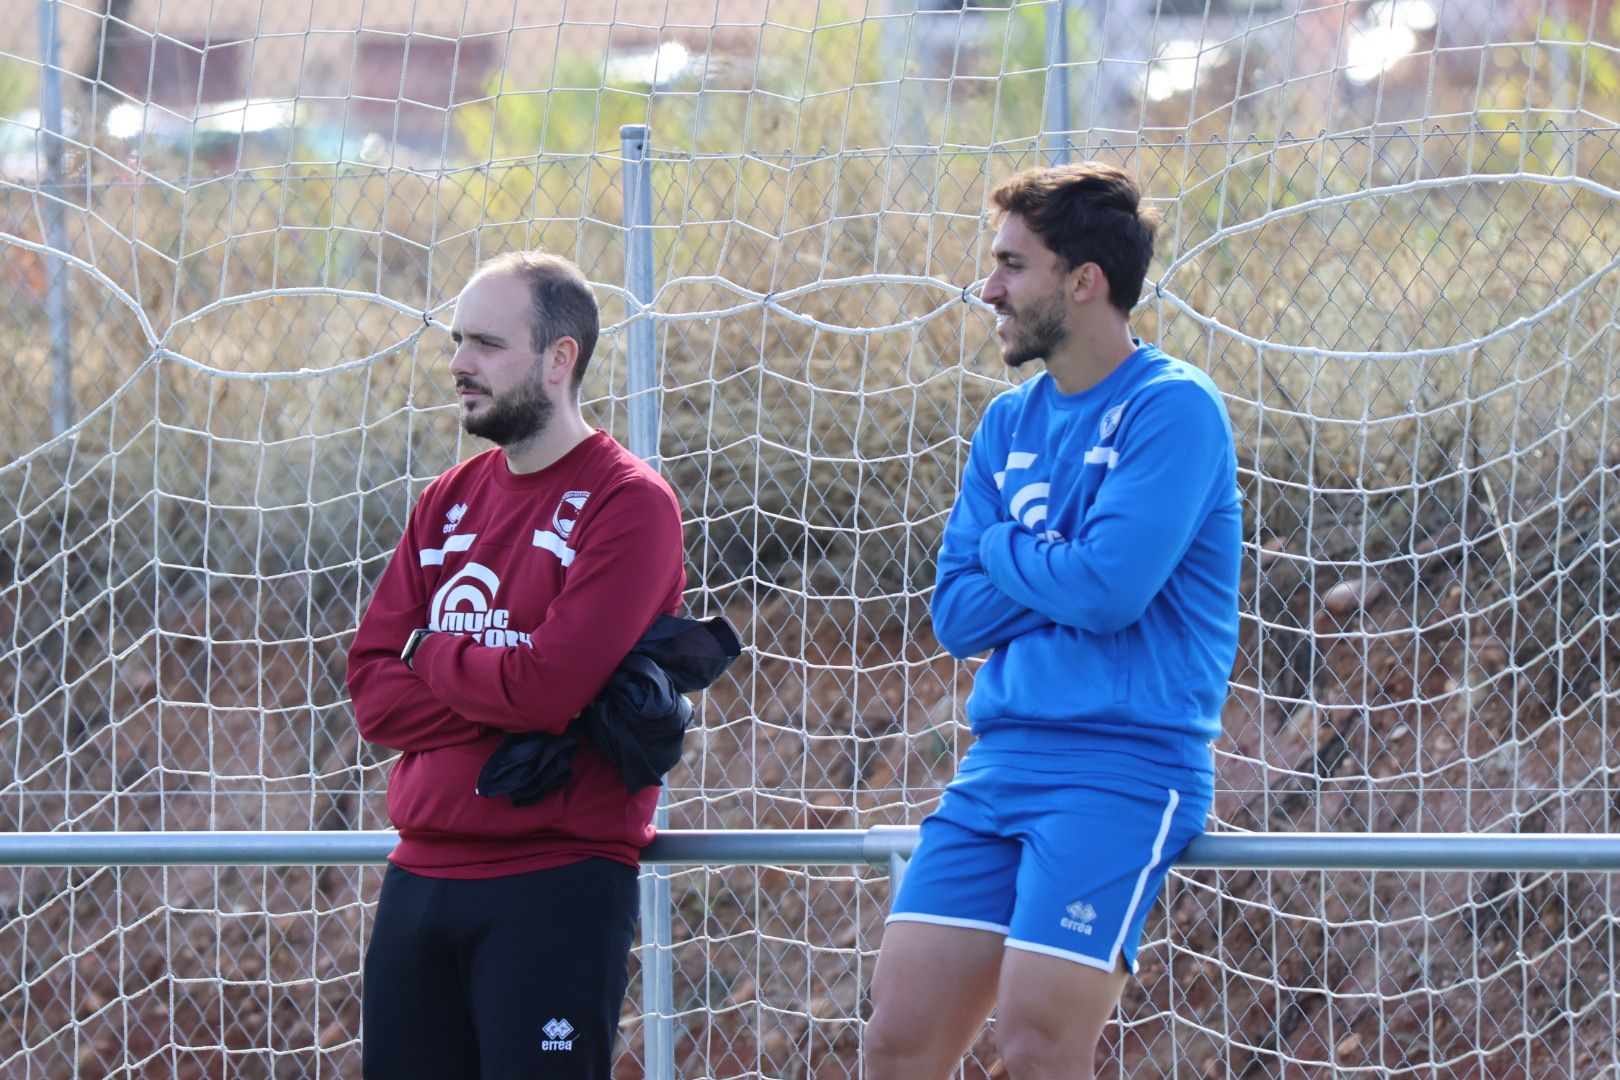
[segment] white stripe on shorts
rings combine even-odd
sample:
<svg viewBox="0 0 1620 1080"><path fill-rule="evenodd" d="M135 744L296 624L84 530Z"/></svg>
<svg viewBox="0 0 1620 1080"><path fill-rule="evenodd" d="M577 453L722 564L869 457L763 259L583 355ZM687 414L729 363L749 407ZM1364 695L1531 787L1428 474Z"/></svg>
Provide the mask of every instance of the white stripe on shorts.
<svg viewBox="0 0 1620 1080"><path fill-rule="evenodd" d="M1050 956L1106 971L1114 971L1117 965L1117 949L1114 961L1089 956L1038 943L1009 938L1005 943L1006 948L1017 949Z"/></svg>
<svg viewBox="0 0 1620 1080"><path fill-rule="evenodd" d="M983 921L928 914L901 912L888 915L884 924L900 921L914 922L962 928L982 930L1005 936L1011 927Z"/></svg>
<svg viewBox="0 0 1620 1080"><path fill-rule="evenodd" d="M1109 971L1116 965L1121 952L1126 933L1133 920L1135 910L1142 901L1146 877L1161 860L1166 839L1179 803L1179 793L1174 789L1169 789L1169 797L1153 847L1150 859L1140 872L1130 904L1121 923L1119 934L1110 953Z"/></svg>

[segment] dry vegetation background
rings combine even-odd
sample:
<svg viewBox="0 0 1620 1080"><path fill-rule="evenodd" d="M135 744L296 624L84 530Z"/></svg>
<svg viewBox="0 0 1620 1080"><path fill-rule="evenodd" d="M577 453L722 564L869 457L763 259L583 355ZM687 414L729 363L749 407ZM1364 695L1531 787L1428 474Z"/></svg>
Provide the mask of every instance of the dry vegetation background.
<svg viewBox="0 0 1620 1080"><path fill-rule="evenodd" d="M1101 152L1139 175L1167 214L1157 296L1137 314L1141 334L1207 368L1229 396L1247 512L1242 646L1219 754L1218 827L1245 830L1608 832L1620 825L1613 707L1620 688L1616 317L1620 166L1612 134L1484 129L1222 142L1220 117L1165 144ZM570 253L602 287L607 335L586 392L597 423L626 434L619 164L608 154L433 174L268 170L187 185L111 182L74 197L70 247L99 272L72 275L74 380L84 419L72 438L48 444L41 260L24 246L3 246L0 391L14 418L0 429L0 695L0 820L8 830L382 829L387 758L357 739L342 686L348 637L421 485L463 454L445 388L445 306L482 255L522 243ZM933 554L978 415L1006 380L964 287L985 273L985 190L1034 153L827 151L802 132L791 154L668 155L654 169L663 467L685 502L692 609L728 612L751 651L709 695L668 791L672 827L828 828L916 822L931 805L968 741L960 716L973 671L939 651L925 617ZM1614 1069L1616 909L1607 875L1198 873L1175 874L1110 1042L1112 1075L1588 1077ZM380 873L373 868L176 868L0 871L0 1063L26 1076L283 1077L357 1075L358 962ZM674 870L679 1076L847 1077L852 1071L888 881L867 867ZM0 190L4 232L40 239L38 197ZM643 1028L633 984L620 1075L639 1076ZM1565 173L1573 151L1585 185L1512 178L1516 172ZM1001 1075L987 1034L964 1075ZM153 342L108 286L124 289L158 334ZM491 117L470 139L516 138ZM1318 201L1374 187L1395 189L1346 203Z"/></svg>

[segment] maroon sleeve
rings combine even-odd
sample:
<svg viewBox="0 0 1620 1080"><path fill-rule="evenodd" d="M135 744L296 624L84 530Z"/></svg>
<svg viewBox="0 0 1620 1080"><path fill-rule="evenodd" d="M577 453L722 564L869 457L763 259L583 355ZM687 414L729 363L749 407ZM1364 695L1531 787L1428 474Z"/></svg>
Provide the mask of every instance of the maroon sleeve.
<svg viewBox="0 0 1620 1080"><path fill-rule="evenodd" d="M422 751L467 742L482 737L484 731L428 692L421 678L398 658L410 631L428 625L428 600L415 553L420 545L412 537L417 516L415 511L362 617L349 652L347 681L359 732L369 742L399 751Z"/></svg>
<svg viewBox="0 0 1620 1080"><path fill-rule="evenodd" d="M591 517L576 526L576 555L566 573L565 582L526 644L494 648L464 637L437 633L421 642L412 663L441 702L455 702L460 713L475 722L508 732L535 731L558 733L598 694L618 665L658 615L678 607L684 582L683 540L678 509L671 492L661 484L637 478L612 490Z"/></svg>

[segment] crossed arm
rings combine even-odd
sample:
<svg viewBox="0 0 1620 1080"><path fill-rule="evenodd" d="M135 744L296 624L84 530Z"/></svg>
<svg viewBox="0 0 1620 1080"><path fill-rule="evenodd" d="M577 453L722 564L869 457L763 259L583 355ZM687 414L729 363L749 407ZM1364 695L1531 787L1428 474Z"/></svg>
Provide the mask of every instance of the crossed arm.
<svg viewBox="0 0 1620 1080"><path fill-rule="evenodd" d="M981 538L992 526L1017 524L1005 519L983 441L974 439L960 493L948 519L937 561L936 585L930 609L935 635L947 652L964 659L1002 646L1019 636L1050 624L1053 620L1028 603L1016 600L990 577L981 560Z"/></svg>
<svg viewBox="0 0 1620 1080"><path fill-rule="evenodd" d="M631 486L610 496L590 525L590 544L581 547L567 572L567 579L538 625L527 628L530 642L495 648L458 634L436 633L421 641L408 667L398 655L410 631L428 624L429 599L410 526L396 549L361 623L350 652L349 684L359 730L368 741L401 751L424 751L477 739L493 730L561 732L601 688L657 614L678 604L683 557L678 509L665 493Z"/></svg>
<svg viewBox="0 0 1620 1080"><path fill-rule="evenodd" d="M1231 437L1219 411L1204 392L1191 383L1170 386L1139 406L1125 445L1073 538L1051 539L1038 535L1003 514L991 471L976 441L960 495L946 528L932 610L936 635L951 654L966 657L1003 645L1024 633L1054 624L1099 634L1115 633L1139 620L1186 553L1216 497Z"/></svg>

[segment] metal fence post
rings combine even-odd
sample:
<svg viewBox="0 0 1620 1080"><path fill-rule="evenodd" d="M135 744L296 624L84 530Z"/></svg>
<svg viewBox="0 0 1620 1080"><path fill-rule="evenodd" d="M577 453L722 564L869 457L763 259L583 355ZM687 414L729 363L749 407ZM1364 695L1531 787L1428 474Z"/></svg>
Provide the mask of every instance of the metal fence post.
<svg viewBox="0 0 1620 1080"><path fill-rule="evenodd" d="M1057 0L1047 10L1047 75L1046 124L1049 164L1054 165L1066 164L1070 158L1071 132L1068 38L1068 0Z"/></svg>
<svg viewBox="0 0 1620 1080"><path fill-rule="evenodd" d="M671 887L668 874L660 868L644 866L640 882L640 919L642 930L642 1009L644 1016L644 1071L649 1080L673 1080L674 1069ZM650 305L654 295L649 129L643 125L626 125L620 128L623 163L623 224L625 231L624 284L633 301ZM626 383L629 449L654 467L659 468L660 393L655 327L650 317L631 314L626 331ZM654 825L661 830L668 826L668 812L661 793Z"/></svg>
<svg viewBox="0 0 1620 1080"><path fill-rule="evenodd" d="M624 167L623 224L626 236L624 277L626 289L639 304L651 304L654 294L650 164L648 160L649 130L645 125L625 125L620 130ZM638 317L632 312L626 331L628 436L630 449L653 467L659 468L660 399L655 326L650 317Z"/></svg>
<svg viewBox="0 0 1620 1080"><path fill-rule="evenodd" d="M38 191L43 203L41 208L47 253L44 257L47 280L45 303L49 331L52 380L50 410L53 437L62 435L72 425L75 414L70 349L68 280L66 263L60 253L67 251L67 233L62 189L63 111L59 36L56 15L58 0L38 0L38 37L42 62L39 125L35 148L42 166Z"/></svg>

